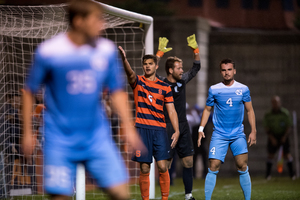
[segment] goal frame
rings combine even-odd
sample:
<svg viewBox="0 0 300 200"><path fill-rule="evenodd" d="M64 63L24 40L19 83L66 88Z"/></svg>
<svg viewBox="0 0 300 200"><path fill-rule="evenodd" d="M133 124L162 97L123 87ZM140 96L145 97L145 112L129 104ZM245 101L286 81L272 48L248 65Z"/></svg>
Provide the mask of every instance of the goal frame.
<svg viewBox="0 0 300 200"><path fill-rule="evenodd" d="M144 24L145 36L145 54L153 54L154 50L153 43L154 43L153 26L153 18L150 16L145 15L122 9L108 5L103 3L97 2L98 3L103 7L105 13L120 17L137 22ZM77 174L76 181L76 200L85 200L85 169L83 165L82 164L78 164L77 169L76 176ZM155 198L155 171L154 158L153 161L151 165L150 176L150 189L149 196L150 200Z"/></svg>

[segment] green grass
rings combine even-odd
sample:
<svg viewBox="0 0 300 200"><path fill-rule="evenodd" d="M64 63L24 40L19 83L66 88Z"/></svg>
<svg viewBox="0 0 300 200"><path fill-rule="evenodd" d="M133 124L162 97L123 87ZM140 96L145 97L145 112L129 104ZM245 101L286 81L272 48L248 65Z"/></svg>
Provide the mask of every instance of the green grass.
<svg viewBox="0 0 300 200"><path fill-rule="evenodd" d="M287 177L273 178L269 181L268 181L261 177L253 177L252 180L252 200L285 200L283 199L291 200L300 200L300 179L294 180L294 181ZM212 200L216 199L217 200L239 200L244 199L242 191L240 187L238 177L234 178L217 178L216 186L212 196ZM181 179L176 179L174 186L171 186L170 191L169 200L184 200L184 189L183 184ZM204 194L204 180L196 179L198 180L194 180L193 195L196 200L200 200L205 199ZM160 199L160 189L158 184L156 190L156 199Z"/></svg>
<svg viewBox="0 0 300 200"><path fill-rule="evenodd" d="M294 181L287 177L274 177L269 181L268 181L261 177L253 177L252 180L252 200L300 200L300 179L294 180ZM242 200L244 199L242 191L239 184L238 176L234 178L226 178L218 177L217 180L216 186L212 196L212 200ZM174 186L171 186L170 191L169 200L184 200L184 187L181 179L174 179ZM194 179L193 195L196 200L204 200L204 179ZM107 199L107 196L98 190L94 191L87 192L86 196L86 200L93 200L97 199L102 200ZM37 200L41 200L50 199L45 196L24 196L22 197L15 197L12 199ZM136 194L130 198L136 200L141 200L138 187L132 187L132 189ZM155 190L156 192L155 199L161 199L160 190L159 184L157 182ZM72 199L76 199L74 196Z"/></svg>

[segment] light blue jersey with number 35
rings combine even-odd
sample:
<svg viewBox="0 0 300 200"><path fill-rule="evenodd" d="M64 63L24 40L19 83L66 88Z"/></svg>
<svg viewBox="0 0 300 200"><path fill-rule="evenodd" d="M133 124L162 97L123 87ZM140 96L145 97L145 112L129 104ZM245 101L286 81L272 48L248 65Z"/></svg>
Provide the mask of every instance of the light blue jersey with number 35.
<svg viewBox="0 0 300 200"><path fill-rule="evenodd" d="M78 148L96 143L95 138L100 141L104 139L110 138L109 131L109 124L105 116L105 112L100 102L100 97L103 89L107 89L112 93L117 90L124 89L124 83L122 75L122 66L118 57L118 52L115 44L111 41L104 38L98 39L93 46L88 44L77 46L71 42L66 34L61 34L51 39L44 42L37 48L32 68L26 83L26 87L35 94L42 83L46 87L45 98L46 107L45 116L46 136L47 144L54 143L59 146ZM103 130L99 135L99 129Z"/></svg>
<svg viewBox="0 0 300 200"><path fill-rule="evenodd" d="M206 104L208 106L214 107L213 120L214 128L214 132L223 136L227 138L234 138L244 133L244 127L242 123L244 118L244 102L250 102L251 100L249 88L247 86L236 81L234 81L233 85L227 86L222 83L220 83L213 85L209 88L209 92Z"/></svg>

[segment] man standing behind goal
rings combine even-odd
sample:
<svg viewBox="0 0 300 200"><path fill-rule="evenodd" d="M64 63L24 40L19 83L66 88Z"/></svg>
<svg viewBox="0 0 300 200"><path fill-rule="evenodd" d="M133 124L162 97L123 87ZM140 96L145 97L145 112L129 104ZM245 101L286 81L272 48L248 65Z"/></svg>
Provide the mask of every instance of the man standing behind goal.
<svg viewBox="0 0 300 200"><path fill-rule="evenodd" d="M118 61L117 48L112 42L104 38L97 39L103 26L102 9L98 3L90 0L77 0L70 3L69 8L69 14L70 30L65 34L60 34L51 39L44 42L37 48L32 68L26 83L23 96L24 108L23 112L24 118L24 133L23 146L25 155L32 154L34 146L34 138L32 132L32 123L31 116L33 100L33 96L38 90L41 84L45 85L45 101L46 107L44 120L45 124L44 164L45 180L45 191L51 195L51 199L69 199L73 192L74 180L77 164L82 163L90 174L96 179L98 184L107 192L112 199L129 199L128 176L125 165L116 147L112 141L109 124L99 98L104 88L109 89L112 98L112 102L122 120L128 141L135 149L145 149L136 131L132 128L130 119L132 118L127 101L127 95L124 90L125 83L122 79L121 63Z"/></svg>
<svg viewBox="0 0 300 200"><path fill-rule="evenodd" d="M193 159L194 149L191 135L186 115L186 85L192 78L196 76L201 67L200 64L200 58L198 45L196 41L195 34L187 37L188 46L190 46L194 53L194 62L192 67L188 72L183 73L183 69L182 60L176 57L168 57L165 66L165 70L167 74L167 78L159 76L157 77L167 83L171 86L173 95L175 108L178 115L180 134L176 147L170 151L171 159L167 161L169 161L169 168L170 166L176 150L180 159L181 159L183 166L183 172L182 176L185 189L185 200L192 200L195 198L192 196L193 178ZM172 48L166 48L169 39L162 37L164 38L159 38L159 49L156 55L160 58L163 54ZM170 139L174 131L172 127L170 122L170 118L167 112L164 112L166 120L167 126L167 132Z"/></svg>
<svg viewBox="0 0 300 200"><path fill-rule="evenodd" d="M140 176L139 181L141 193L143 200L149 200L149 189L150 183L149 179L150 165L152 162L152 156L155 158L159 173L159 179L161 190L162 200L168 199L170 184L170 179L168 171L167 161L170 157L169 153L170 147L166 131L166 123L165 123L163 107L165 106L170 117L170 120L175 130L172 135L172 139L171 148L174 148L177 142L179 135L178 119L176 111L174 107L172 93L170 86L157 78L156 77L156 71L158 67L157 62L157 57L154 55L145 55L142 60L144 76L137 75L132 69L128 61L127 62L125 51L120 47L119 47L122 57L126 74L127 74L129 84L130 84L133 90L136 109L136 120L135 125L148 151L148 152L137 150L132 160L140 163Z"/></svg>

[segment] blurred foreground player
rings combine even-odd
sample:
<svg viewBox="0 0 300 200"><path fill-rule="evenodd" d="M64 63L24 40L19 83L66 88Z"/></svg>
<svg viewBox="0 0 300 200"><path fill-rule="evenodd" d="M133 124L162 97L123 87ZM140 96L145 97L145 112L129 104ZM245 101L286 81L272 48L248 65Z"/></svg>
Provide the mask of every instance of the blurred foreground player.
<svg viewBox="0 0 300 200"><path fill-rule="evenodd" d="M148 151L148 153L138 149L135 154L132 160L140 163L140 176L139 181L141 193L143 200L149 200L149 190L150 182L149 178L150 166L152 162L152 156L155 158L159 173L159 179L161 190L162 200L168 199L170 184L170 180L167 161L170 157L169 150L170 152L170 147L174 148L178 140L179 134L178 117L174 106L172 92L170 86L157 78L156 77L156 71L158 67L157 62L157 57L154 55L145 55L142 60L144 75L142 76L137 75L132 69L126 57L125 51L120 46L119 49L121 53L126 74L127 74L129 84L130 84L133 90L136 109L136 120L135 125ZM170 146L166 131L166 125L164 117L164 105L170 117L171 122L175 131L173 133L171 139L172 141Z"/></svg>
<svg viewBox="0 0 300 200"><path fill-rule="evenodd" d="M248 170L248 151L246 137L244 133L244 125L242 124L244 116L244 106L246 109L251 130L248 139L249 146L256 144L256 130L255 115L251 100L249 88L245 85L234 80L234 76L236 73L235 63L229 59L225 59L220 62L220 72L223 78L223 82L210 86L205 108L202 115L199 130L198 146L201 146L201 139L205 137L203 130L209 118L213 106L214 108L213 118L214 130L211 139L209 150L209 167L205 182L205 199L210 200L216 183L216 178L222 162L224 163L229 146L234 157L239 174L240 184L244 194L245 200L251 200L251 182Z"/></svg>
<svg viewBox="0 0 300 200"><path fill-rule="evenodd" d="M44 162L45 168L45 191L50 194L52 199L68 199L72 196L77 163L83 163L87 171L96 179L98 184L108 193L111 199L129 199L128 178L126 168L111 138L109 122L105 116L105 112L100 102L99 96L105 87L110 90L113 105L117 110L126 130L128 142L136 149L144 149L141 140L130 122L131 116L127 101L127 95L123 89L125 85L122 79L121 63L118 62L117 48L111 41L98 37L103 26L102 9L99 4L90 0L77 0L70 3L69 10L70 30L65 34L60 34L42 43L37 49L32 68L27 80L23 96L24 108L23 112L24 116L24 153L28 155L32 154L34 143L31 125L32 123L31 116L33 100L32 95L37 92L41 84L46 86L45 97L46 108L44 120L45 124L45 139L44 152L45 158Z"/></svg>
<svg viewBox="0 0 300 200"><path fill-rule="evenodd" d="M175 154L175 148L183 166L183 171L182 176L185 189L185 200L192 200L195 198L192 196L193 180L193 161L194 149L191 135L189 126L186 115L186 85L190 80L196 76L201 67L200 64L200 58L198 45L196 41L195 34L187 37L188 46L193 50L194 58L193 65L191 69L184 73L183 68L183 63L181 59L172 56L167 58L165 65L165 69L167 77L158 76L158 78L162 80L171 86L174 102L175 108L178 115L180 134L176 147L170 151L171 158L168 160L170 169L173 158ZM164 53L171 49L166 47L168 42L167 38L161 37L163 38L159 38L159 48L157 54L156 54L159 58L163 56ZM168 113L164 109L164 114L166 119L168 138L169 136L169 140L174 132Z"/></svg>

